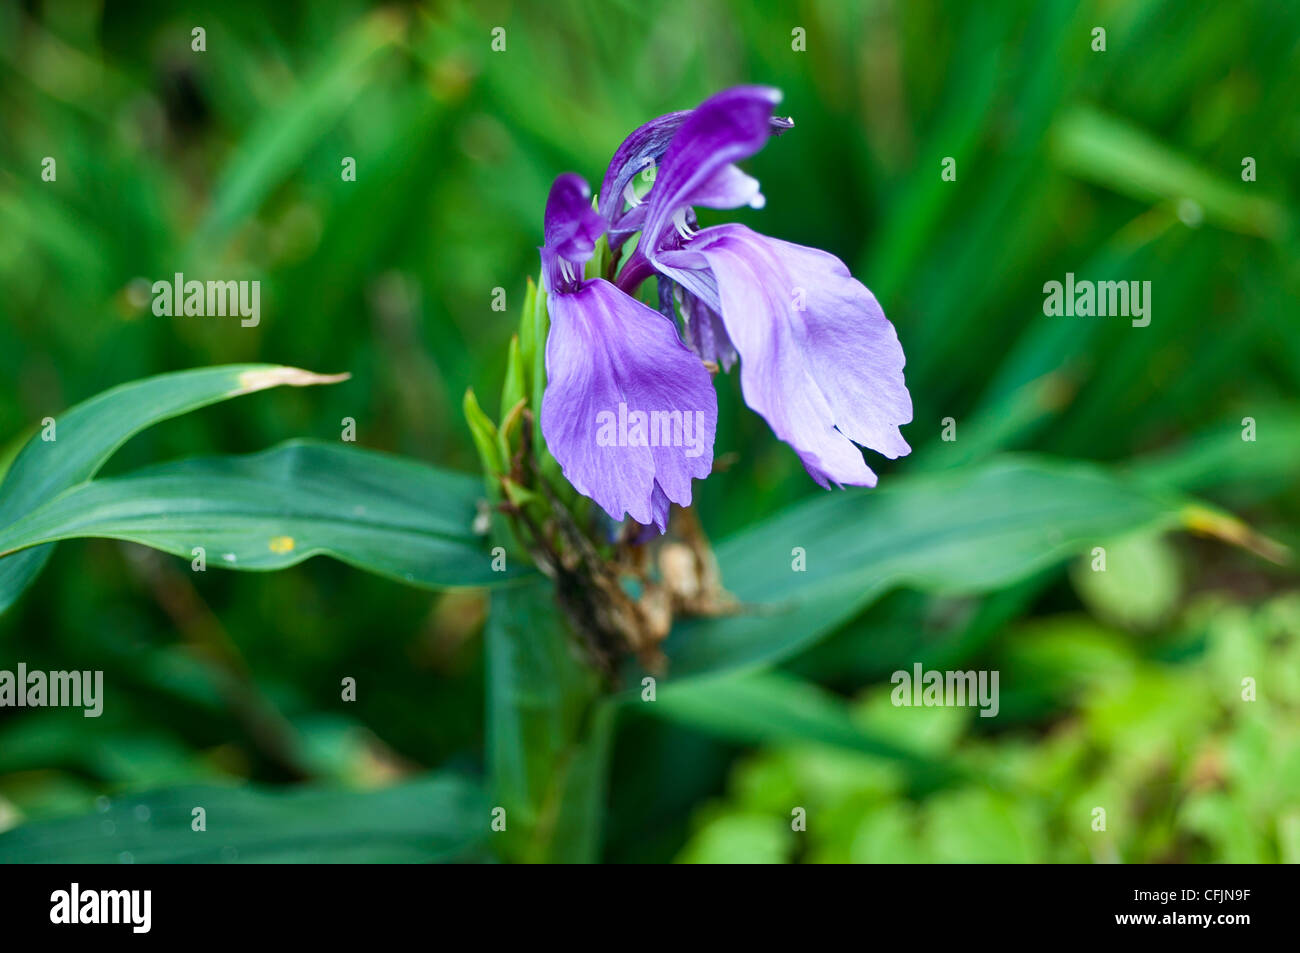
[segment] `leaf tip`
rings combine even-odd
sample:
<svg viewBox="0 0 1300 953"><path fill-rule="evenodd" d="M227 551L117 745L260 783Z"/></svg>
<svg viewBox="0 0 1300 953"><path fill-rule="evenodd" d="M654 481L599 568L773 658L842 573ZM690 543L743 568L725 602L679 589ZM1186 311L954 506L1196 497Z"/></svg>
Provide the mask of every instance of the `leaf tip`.
<svg viewBox="0 0 1300 953"><path fill-rule="evenodd" d="M319 374L299 368L287 366L275 366L242 372L238 377L238 386L234 394L246 394L278 386L293 386L298 387L338 383L350 379L351 375L348 371L338 374Z"/></svg>
<svg viewBox="0 0 1300 953"><path fill-rule="evenodd" d="M1256 531L1244 522L1233 516L1199 505L1189 505L1182 513L1183 526L1191 532L1214 538L1242 548L1278 565L1290 565L1293 553L1287 546Z"/></svg>

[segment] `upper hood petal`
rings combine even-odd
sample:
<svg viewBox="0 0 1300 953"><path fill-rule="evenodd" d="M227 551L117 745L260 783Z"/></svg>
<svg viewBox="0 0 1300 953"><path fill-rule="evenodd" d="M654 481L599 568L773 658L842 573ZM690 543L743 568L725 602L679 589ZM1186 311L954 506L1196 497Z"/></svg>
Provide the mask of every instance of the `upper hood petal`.
<svg viewBox="0 0 1300 953"><path fill-rule="evenodd" d="M661 116L637 128L621 143L611 160L601 185L599 196L599 212L611 223L611 227L617 227L623 215L624 191L634 177L646 169L657 166L673 137L691 113L691 110L683 110Z"/></svg>
<svg viewBox="0 0 1300 953"><path fill-rule="evenodd" d="M772 110L782 97L778 89L762 86L742 86L723 90L703 102L682 123L666 149L649 196L642 239L651 250L657 248L677 211L695 205L716 208L730 208L753 203L758 195L758 182L731 165L758 152L773 132L785 127L773 123Z"/></svg>

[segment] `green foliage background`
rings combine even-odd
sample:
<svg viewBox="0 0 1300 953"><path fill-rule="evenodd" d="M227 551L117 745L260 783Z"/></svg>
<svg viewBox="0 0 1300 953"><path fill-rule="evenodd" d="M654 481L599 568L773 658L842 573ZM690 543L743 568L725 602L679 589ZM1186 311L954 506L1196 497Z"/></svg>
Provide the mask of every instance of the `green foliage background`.
<svg viewBox="0 0 1300 953"><path fill-rule="evenodd" d="M459 407L464 389L499 390L551 178L571 169L598 183L613 147L638 123L740 81L779 85L797 126L746 165L763 182L767 208L732 215L770 235L831 250L875 291L902 338L916 411L910 458L870 462L889 482L928 472L959 486L995 453L1017 449L1094 462L1161 492L1191 491L1294 547L1300 450L1300 260L1293 193L1300 174L1300 9L1290 2L717 2L424 4L7 4L0 9L0 433L5 464L41 419L123 381L200 365L264 360L354 375L348 384L251 396L164 423L129 442L107 473L194 453L247 453L298 435L337 442L343 417L355 418L359 443L470 472L478 465ZM942 593L906 580L772 672L718 691L716 705L666 694L655 714L627 705L614 726L608 782L583 812L607 815L595 856L625 860L1300 860L1300 618L1293 572L1221 543L1153 529L1108 544L1106 576L1055 562L984 595ZM423 775L436 767L474 778L485 768L484 594L469 589L436 596L321 559L278 573L190 573L184 562L134 545L94 539L61 544L43 577L0 622L0 667L103 669L110 698L99 720L68 710L0 711L0 818L12 857L54 857L100 809L186 819L184 786L258 782L242 859L441 859L480 856L481 844L447 817L480 811L477 789ZM696 491L709 535L728 538L816 490L793 456L740 401L736 376L720 377L718 454L731 464ZM917 662L1002 672L1002 714L893 708L888 674ZM262 280L262 323L153 316L146 283L177 273ZM1065 277L1152 281L1153 321L1043 317L1042 285ZM293 817L295 836L355 831L362 846L330 857L255 845ZM133 848L139 859L241 859L226 855ZM791 804L808 808L808 832L790 832ZM1242 676L1258 678L1260 701L1240 702ZM358 679L357 702L338 700L342 677ZM341 157L356 157L357 182L340 181ZM207 29L207 52L190 51L191 27ZM40 181L42 157L57 159L57 182ZM1094 806L1107 806L1107 832L1090 830ZM1257 442L1240 440L1242 417L1256 419ZM957 420L957 442L939 440L944 417ZM791 51L792 28L806 29L807 52ZM956 159L957 181L940 180L943 158ZM1094 26L1107 29L1106 52L1091 49ZM489 47L495 26L506 28L506 52ZM507 311L490 309L495 287L507 289ZM384 788L367 803L343 795ZM1259 179L1240 179L1248 155Z"/></svg>

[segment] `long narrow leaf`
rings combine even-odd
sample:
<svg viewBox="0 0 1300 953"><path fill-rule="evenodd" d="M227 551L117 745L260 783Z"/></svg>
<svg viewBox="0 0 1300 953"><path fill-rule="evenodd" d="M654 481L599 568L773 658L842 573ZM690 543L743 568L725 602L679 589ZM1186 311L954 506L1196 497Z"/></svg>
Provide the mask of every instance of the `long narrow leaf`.
<svg viewBox="0 0 1300 953"><path fill-rule="evenodd" d="M121 796L93 814L29 823L0 835L0 863L272 863L281 862L348 863L460 862L489 859L487 848L491 818L483 793L472 781L450 774L439 774L370 792L305 788L273 793L253 787L188 786ZM197 808L202 808L203 830L196 830Z"/></svg>
<svg viewBox="0 0 1300 953"><path fill-rule="evenodd" d="M717 552L725 586L743 603L736 614L678 624L666 645L673 678L770 665L823 637L890 587L907 584L943 593L973 593L1007 585L1125 531L1176 525L1183 510L1179 501L1112 477L1098 467L1007 456L969 469L897 480L883 490L842 492L813 498L722 543Z"/></svg>
<svg viewBox="0 0 1300 953"><path fill-rule="evenodd" d="M270 570L285 568L315 555L329 555L356 567L414 585L431 588L490 585L516 576L522 569L493 572L485 541L470 528L482 490L480 480L379 453L344 445L291 442L261 453L242 457L201 458L156 465L126 476L80 484L0 532L0 554L73 537L101 537L132 541L190 559L201 546L206 563L231 569Z"/></svg>
<svg viewBox="0 0 1300 953"><path fill-rule="evenodd" d="M43 431L33 436L18 454L0 486L0 528L14 522L64 490L90 479L124 442L132 436L157 423L224 400L277 386L305 386L343 381L348 375L327 376L281 365L249 364L203 368L165 374L117 386L77 405L55 418L50 440ZM51 548L42 546L0 560L0 613L6 610L32 581L47 561Z"/></svg>

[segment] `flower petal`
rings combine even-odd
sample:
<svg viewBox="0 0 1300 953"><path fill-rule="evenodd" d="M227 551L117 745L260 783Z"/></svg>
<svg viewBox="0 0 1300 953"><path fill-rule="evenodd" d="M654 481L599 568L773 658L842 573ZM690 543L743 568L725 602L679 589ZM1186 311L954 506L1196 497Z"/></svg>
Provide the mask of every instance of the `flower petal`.
<svg viewBox="0 0 1300 953"><path fill-rule="evenodd" d="M623 215L624 192L627 186L637 174L657 165L675 134L690 114L691 110L683 110L661 116L637 128L621 143L611 160L601 185L599 196L599 211L615 228Z"/></svg>
<svg viewBox="0 0 1300 953"><path fill-rule="evenodd" d="M717 208L731 208L754 203L759 195L756 181L731 165L758 152L778 126L773 123L772 110L782 95L772 87L742 86L725 90L704 101L682 124L667 149L649 196L642 241L657 249L678 210L695 205Z"/></svg>
<svg viewBox="0 0 1300 953"><path fill-rule="evenodd" d="M686 343L704 360L719 364L723 370L730 371L738 356L720 315L696 295L674 284L680 308L683 315ZM661 283L669 284L666 278Z"/></svg>
<svg viewBox="0 0 1300 953"><path fill-rule="evenodd" d="M671 504L662 487L656 479L652 497L652 524L661 533L666 531L669 517Z"/></svg>
<svg viewBox="0 0 1300 953"><path fill-rule="evenodd" d="M719 314L741 360L741 384L747 404L766 418L777 436L795 448L812 476L825 487L829 482L874 486L876 478L852 443L858 443L892 458L911 452L898 427L912 420L911 400L903 379L904 357L895 331L870 291L852 277L842 262L828 253L763 236L741 225L726 225L703 230L681 250L661 253L659 266Z"/></svg>
<svg viewBox="0 0 1300 953"><path fill-rule="evenodd" d="M683 110L663 115L637 128L621 143L611 160L601 185L599 197L599 212L608 221L611 247L617 250L629 236L643 227L646 211L645 203L624 210L626 189L635 176L658 166L677 132L695 110ZM762 199L757 181L727 164L693 204L715 208L730 208L746 205L761 207ZM795 125L790 118L769 116L767 129L771 135L780 135ZM738 91L728 90L718 95L726 97ZM760 95L767 96L774 92L765 90ZM714 109L713 99L705 102Z"/></svg>
<svg viewBox="0 0 1300 953"><path fill-rule="evenodd" d="M575 173L565 173L555 179L549 192L544 219L544 245L541 250L544 278L549 292L575 282L565 274L564 262L576 266L580 276L580 266L593 256L596 242L605 231L606 223L603 217L591 207L591 191L585 180Z"/></svg>
<svg viewBox="0 0 1300 953"><path fill-rule="evenodd" d="M576 292L555 295L548 299L552 322L546 353L548 381L542 404L541 425L548 447L575 488L598 503L615 520L625 514L643 524L665 525L669 500L685 507L691 500L691 480L706 477L711 469L717 414L716 397L709 375L698 358L682 344L671 321L600 279L584 282Z"/></svg>

